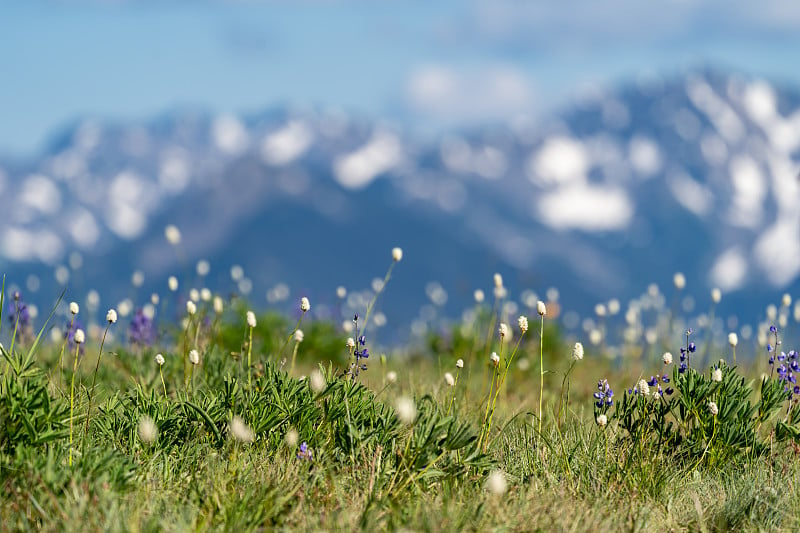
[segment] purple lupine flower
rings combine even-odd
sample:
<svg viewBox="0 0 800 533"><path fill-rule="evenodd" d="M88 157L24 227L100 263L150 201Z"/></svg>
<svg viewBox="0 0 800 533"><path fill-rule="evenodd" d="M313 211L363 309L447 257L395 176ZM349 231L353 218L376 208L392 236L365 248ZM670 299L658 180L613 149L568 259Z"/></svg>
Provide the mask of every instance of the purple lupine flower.
<svg viewBox="0 0 800 533"><path fill-rule="evenodd" d="M150 346L155 340L155 329L153 320L146 315L141 308L136 310L128 329L128 336L129 342L133 345L137 345L140 347Z"/></svg>

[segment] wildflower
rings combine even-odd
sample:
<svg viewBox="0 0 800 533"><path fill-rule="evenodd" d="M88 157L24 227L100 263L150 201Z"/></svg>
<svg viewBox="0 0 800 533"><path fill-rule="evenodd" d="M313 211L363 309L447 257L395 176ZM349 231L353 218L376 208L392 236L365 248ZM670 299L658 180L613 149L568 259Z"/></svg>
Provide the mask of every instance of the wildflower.
<svg viewBox="0 0 800 533"><path fill-rule="evenodd" d="M84 330L80 329L75 330L74 338L74 342L77 344L81 344L85 342L85 334Z"/></svg>
<svg viewBox="0 0 800 533"><path fill-rule="evenodd" d="M669 352L665 352L662 356L662 360L665 366L666 365L672 364L673 360L673 355Z"/></svg>
<svg viewBox="0 0 800 533"><path fill-rule="evenodd" d="M157 353L155 357L155 361L159 366L163 366L165 364L165 360L164 356L160 353Z"/></svg>
<svg viewBox="0 0 800 533"><path fill-rule="evenodd" d="M398 418L403 424L408 425L412 424L415 421L417 412L415 404L413 399L406 397L399 397L396 402L395 407Z"/></svg>
<svg viewBox="0 0 800 533"><path fill-rule="evenodd" d="M526 316L521 316L518 318L518 322L519 328L523 334L526 333L526 332L529 328L528 320Z"/></svg>
<svg viewBox="0 0 800 533"><path fill-rule="evenodd" d="M144 282L144 274L141 270L137 270L132 273L131 281L132 285L137 288L142 286Z"/></svg>
<svg viewBox="0 0 800 533"><path fill-rule="evenodd" d="M785 293L782 298L782 306L787 308L791 305L792 301L792 297L789 293Z"/></svg>
<svg viewBox="0 0 800 533"><path fill-rule="evenodd" d="M69 303L69 310L70 312L73 316L78 314L79 312L79 305L75 302L74 301Z"/></svg>
<svg viewBox="0 0 800 533"><path fill-rule="evenodd" d="M290 428L285 435L284 439L288 447L293 448L296 446L299 438L298 432L294 428Z"/></svg>
<svg viewBox="0 0 800 533"><path fill-rule="evenodd" d="M213 300L213 308L216 314L220 314L223 312L224 308L224 304L223 299L219 296L215 296Z"/></svg>
<svg viewBox="0 0 800 533"><path fill-rule="evenodd" d="M200 296L201 300L207 302L211 300L212 296L210 289L203 287L200 292Z"/></svg>
<svg viewBox="0 0 800 533"><path fill-rule="evenodd" d="M583 359L584 355L584 348L581 342L576 342L573 347L572 354L572 359L575 361L579 361Z"/></svg>
<svg viewBox="0 0 800 533"><path fill-rule="evenodd" d="M490 362L495 366L499 365L500 359L500 358L496 352L492 352L490 356Z"/></svg>
<svg viewBox="0 0 800 533"><path fill-rule="evenodd" d="M195 302L189 299L186 303L186 308L187 312L189 315L193 315L196 313L197 309Z"/></svg>
<svg viewBox="0 0 800 533"><path fill-rule="evenodd" d="M148 444L155 442L158 436L158 429L151 417L145 415L140 418L138 426L138 433L140 440Z"/></svg>
<svg viewBox="0 0 800 533"><path fill-rule="evenodd" d="M606 379L598 380L598 391L593 394L596 401L595 404L597 408L609 407L613 405L613 399L614 393Z"/></svg>
<svg viewBox="0 0 800 533"><path fill-rule="evenodd" d="M297 459L312 461L313 459L313 453L308 447L307 442L302 442L296 455Z"/></svg>
<svg viewBox="0 0 800 533"><path fill-rule="evenodd" d="M503 323L501 323L499 327L499 334L501 338L505 338L507 336L508 332L508 328L507 324Z"/></svg>
<svg viewBox="0 0 800 533"><path fill-rule="evenodd" d="M676 289L680 291L684 289L686 284L686 279L683 273L678 272L673 275L673 282Z"/></svg>
<svg viewBox="0 0 800 533"><path fill-rule="evenodd" d="M301 311L304 313L310 310L310 303L308 298L307 297L303 297L301 298L300 307Z"/></svg>
<svg viewBox="0 0 800 533"><path fill-rule="evenodd" d="M456 362L456 367L460 369L463 368L464 364L463 359L461 359L459 358Z"/></svg>
<svg viewBox="0 0 800 533"><path fill-rule="evenodd" d="M738 344L738 336L735 332L731 332L728 336L728 342L731 347L736 347Z"/></svg>
<svg viewBox="0 0 800 533"><path fill-rule="evenodd" d="M255 328L257 323L256 321L256 317L253 311L247 311L246 315L246 319L247 325L251 328Z"/></svg>
<svg viewBox="0 0 800 533"><path fill-rule="evenodd" d="M454 377L451 373L447 372L444 375L444 379L447 385L451 387L455 385L455 379Z"/></svg>
<svg viewBox="0 0 800 533"><path fill-rule="evenodd" d="M304 339L304 333L301 329L297 329L294 334L294 339L297 343L301 343Z"/></svg>
<svg viewBox="0 0 800 533"><path fill-rule="evenodd" d="M107 311L106 319L109 324L113 324L117 322L118 318L116 310L112 308Z"/></svg>
<svg viewBox="0 0 800 533"><path fill-rule="evenodd" d="M722 370L719 368L717 368L713 370L712 375L712 381L717 382L721 382L722 380Z"/></svg>
<svg viewBox="0 0 800 533"><path fill-rule="evenodd" d="M129 343L141 346L148 346L152 344L155 339L156 332L152 319L147 316L143 309L138 309L135 313L128 328L128 333Z"/></svg>
<svg viewBox="0 0 800 533"><path fill-rule="evenodd" d="M397 378L397 373L394 371L388 371L386 375L386 381L391 384L396 382Z"/></svg>
<svg viewBox="0 0 800 533"><path fill-rule="evenodd" d="M496 496L501 496L507 492L507 482L505 474L500 470L494 470L488 475L486 482L486 489L492 494Z"/></svg>
<svg viewBox="0 0 800 533"><path fill-rule="evenodd" d="M394 262L398 262L402 260L403 254L403 250L399 247L394 247L392 250L392 257Z"/></svg>
<svg viewBox="0 0 800 533"><path fill-rule="evenodd" d="M253 430L238 416L233 416L229 426L229 431L235 440L244 443L252 443L255 437Z"/></svg>
<svg viewBox="0 0 800 533"><path fill-rule="evenodd" d="M607 309L605 305L601 303L595 306L595 314L599 317L605 317L607 313Z"/></svg>
<svg viewBox="0 0 800 533"><path fill-rule="evenodd" d="M170 276L168 279L168 288L173 292L177 291L179 285L178 280L175 276Z"/></svg>
<svg viewBox="0 0 800 533"><path fill-rule="evenodd" d="M545 316L546 314L546 306L544 302L540 300L538 301L537 302L537 311L540 316Z"/></svg>
<svg viewBox="0 0 800 533"><path fill-rule="evenodd" d="M718 304L721 300L722 295L720 289L716 288L713 288L711 292L711 299L714 304Z"/></svg>
<svg viewBox="0 0 800 533"><path fill-rule="evenodd" d="M179 244L181 240L181 233L179 229L174 225L169 224L165 228L165 236L167 240L171 245L175 246Z"/></svg>
<svg viewBox="0 0 800 533"><path fill-rule="evenodd" d="M607 415L601 413L597 416L596 421L597 425L601 427L605 427L607 425L608 421Z"/></svg>
<svg viewBox="0 0 800 533"><path fill-rule="evenodd" d="M210 263L206 260L202 259L197 262L196 267L196 271L198 275L202 277L207 275L210 271Z"/></svg>
<svg viewBox="0 0 800 533"><path fill-rule="evenodd" d="M355 346L355 340L351 337L349 337L346 341L346 347L349 349L353 349Z"/></svg>
<svg viewBox="0 0 800 533"><path fill-rule="evenodd" d="M476 303L481 303L484 301L485 297L484 293L481 289L476 289L473 294L474 299Z"/></svg>
<svg viewBox="0 0 800 533"><path fill-rule="evenodd" d="M717 404L713 401L709 401L708 404L708 409L712 416L716 416L718 414L719 410Z"/></svg>
<svg viewBox="0 0 800 533"><path fill-rule="evenodd" d="M497 273L495 273L493 278L495 287L499 288L503 287L503 279L501 274Z"/></svg>
<svg viewBox="0 0 800 533"><path fill-rule="evenodd" d="M640 379L635 390L639 389L638 390L639 393L645 396L649 396L650 395L650 391L649 386L647 381L643 379Z"/></svg>
<svg viewBox="0 0 800 533"><path fill-rule="evenodd" d="M310 386L313 391L318 394L325 390L327 383L325 378L321 371L315 368L310 375Z"/></svg>
<svg viewBox="0 0 800 533"><path fill-rule="evenodd" d="M200 357L198 352L196 349L192 349L189 353L188 358L189 356L189 360L192 365L198 365L200 361Z"/></svg>

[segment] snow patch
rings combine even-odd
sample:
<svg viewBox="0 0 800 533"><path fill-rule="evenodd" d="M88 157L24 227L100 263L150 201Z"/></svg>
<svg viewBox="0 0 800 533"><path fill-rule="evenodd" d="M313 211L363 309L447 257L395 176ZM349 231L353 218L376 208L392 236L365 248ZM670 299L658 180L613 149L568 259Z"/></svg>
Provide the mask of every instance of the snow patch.
<svg viewBox="0 0 800 533"><path fill-rule="evenodd" d="M742 287L746 281L748 266L744 252L739 246L734 246L725 251L714 261L709 274L709 281L710 285L717 287L724 292L728 292L736 290Z"/></svg>
<svg viewBox="0 0 800 533"><path fill-rule="evenodd" d="M560 136L547 139L539 150L530 157L527 172L528 177L535 185L544 186L566 184L584 181L590 166L590 161L587 151L581 142L573 138Z"/></svg>
<svg viewBox="0 0 800 533"><path fill-rule="evenodd" d="M368 143L353 152L336 158L333 165L334 174L338 182L344 187L350 189L359 189L365 187L379 175L393 168L401 162L401 145L399 139L393 134L381 130L374 132Z"/></svg>
<svg viewBox="0 0 800 533"><path fill-rule="evenodd" d="M714 196L712 192L683 171L670 173L667 177L667 185L673 196L679 204L697 216L702 217L709 214L713 205Z"/></svg>
<svg viewBox="0 0 800 533"><path fill-rule="evenodd" d="M298 120L288 121L285 127L265 137L262 143L261 150L261 155L264 161L268 164L278 166L288 164L304 154L312 144L313 136L311 129L305 124Z"/></svg>
<svg viewBox="0 0 800 533"><path fill-rule="evenodd" d="M566 230L574 229L592 232L599 231L619 230L623 229L628 225L634 214L634 206L624 190L583 184L573 184L559 189L554 192L543 195L536 204L538 214L544 223L553 228Z"/></svg>
<svg viewBox="0 0 800 533"><path fill-rule="evenodd" d="M231 115L222 115L215 119L212 126L212 135L214 143L219 150L227 155L239 155L247 149L249 142L248 133L246 129L239 119Z"/></svg>

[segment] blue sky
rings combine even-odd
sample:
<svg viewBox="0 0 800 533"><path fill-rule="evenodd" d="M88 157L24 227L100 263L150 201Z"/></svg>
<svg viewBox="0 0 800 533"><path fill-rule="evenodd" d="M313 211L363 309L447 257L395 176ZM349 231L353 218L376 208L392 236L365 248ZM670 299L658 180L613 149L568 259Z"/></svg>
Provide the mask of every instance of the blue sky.
<svg viewBox="0 0 800 533"><path fill-rule="evenodd" d="M118 120L143 120L178 106L195 106L221 112L249 112L283 104L332 106L425 131L553 111L588 83L609 85L647 73L668 74L690 66L713 65L800 85L797 57L800 46L800 3L793 0L765 0L757 4L746 0L611 0L600 2L592 0L330 1L28 1L0 0L0 154L34 155L53 132L75 118L88 116Z"/></svg>

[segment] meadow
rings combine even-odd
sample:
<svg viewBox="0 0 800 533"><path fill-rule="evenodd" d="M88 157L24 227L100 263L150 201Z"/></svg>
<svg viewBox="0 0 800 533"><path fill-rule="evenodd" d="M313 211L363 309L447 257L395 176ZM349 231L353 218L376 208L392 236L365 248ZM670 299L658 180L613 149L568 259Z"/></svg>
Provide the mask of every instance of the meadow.
<svg viewBox="0 0 800 533"><path fill-rule="evenodd" d="M475 306L447 329L431 329L420 343L390 350L374 341L381 293L402 269L402 251L394 249L387 274L362 310L335 320L315 319L312 301L298 295L293 313L254 312L246 299L170 282L170 289L128 309L109 309L92 317L64 292L46 312L31 317L24 295L3 285L0 397L0 481L3 485L0 521L6 530L131 531L279 530L530 531L654 531L797 530L800 526L798 463L800 436L798 353L783 345L784 331L791 327L791 297L785 296L741 343L737 332L714 331L714 305L723 295L712 293L708 313L685 319L663 294L651 288L638 302L600 304L578 338L566 334L557 317L569 303L534 298L521 313L496 274L490 296L476 291ZM673 291L685 284L676 275Z"/></svg>

